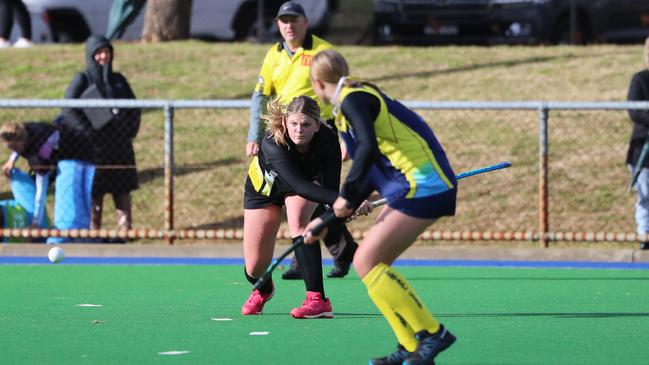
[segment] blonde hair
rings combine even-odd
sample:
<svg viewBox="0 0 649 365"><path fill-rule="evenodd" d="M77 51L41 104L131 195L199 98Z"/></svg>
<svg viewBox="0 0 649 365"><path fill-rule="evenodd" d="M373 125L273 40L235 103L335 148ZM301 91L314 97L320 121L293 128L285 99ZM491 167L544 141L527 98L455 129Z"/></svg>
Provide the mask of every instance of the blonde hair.
<svg viewBox="0 0 649 365"><path fill-rule="evenodd" d="M312 78L331 83L337 83L341 77L349 75L349 67L344 57L339 52L329 49L317 53L314 57L311 64L310 70Z"/></svg>
<svg viewBox="0 0 649 365"><path fill-rule="evenodd" d="M27 139L27 131L23 124L19 123L11 122L7 122L0 127L0 138L6 141L22 141Z"/></svg>
<svg viewBox="0 0 649 365"><path fill-rule="evenodd" d="M286 128L284 122L289 115L300 113L304 114L319 122L320 120L320 109L318 104L313 98L306 96L297 96L286 106L281 103L278 97L272 98L267 105L267 114L262 114L260 117L266 121L266 135L271 137L277 145L287 145L286 140Z"/></svg>
<svg viewBox="0 0 649 365"><path fill-rule="evenodd" d="M311 64L311 78L334 84L337 84L342 77L348 77L344 82L344 86L351 87L358 87L366 85L378 90L377 86L369 82L350 77L349 66L342 54L332 49L328 49L320 52L315 55Z"/></svg>

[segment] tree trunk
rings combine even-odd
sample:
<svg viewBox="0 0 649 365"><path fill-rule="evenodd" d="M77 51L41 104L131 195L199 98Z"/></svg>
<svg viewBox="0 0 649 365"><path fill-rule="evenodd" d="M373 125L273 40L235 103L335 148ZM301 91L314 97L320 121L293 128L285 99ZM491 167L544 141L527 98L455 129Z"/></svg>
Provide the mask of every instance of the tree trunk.
<svg viewBox="0 0 649 365"><path fill-rule="evenodd" d="M158 42L185 39L189 38L190 33L191 17L192 0L148 0L143 31L142 40L146 42Z"/></svg>

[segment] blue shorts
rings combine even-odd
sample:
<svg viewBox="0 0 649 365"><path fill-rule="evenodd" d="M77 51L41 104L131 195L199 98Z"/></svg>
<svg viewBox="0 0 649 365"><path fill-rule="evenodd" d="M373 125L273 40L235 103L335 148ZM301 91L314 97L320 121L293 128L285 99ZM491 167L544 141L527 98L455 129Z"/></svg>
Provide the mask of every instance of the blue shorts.
<svg viewBox="0 0 649 365"><path fill-rule="evenodd" d="M410 199L400 199L387 203L390 207L403 213L410 216L423 219L435 219L444 216L453 216L455 213L457 188L442 193L426 197Z"/></svg>

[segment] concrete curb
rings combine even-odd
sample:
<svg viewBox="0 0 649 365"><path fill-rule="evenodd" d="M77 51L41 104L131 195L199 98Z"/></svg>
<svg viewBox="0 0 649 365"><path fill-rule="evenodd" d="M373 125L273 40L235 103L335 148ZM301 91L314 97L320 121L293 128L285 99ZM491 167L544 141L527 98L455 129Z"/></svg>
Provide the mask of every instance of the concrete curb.
<svg viewBox="0 0 649 365"><path fill-rule="evenodd" d="M479 260L502 261L552 261L642 263L649 263L649 251L643 250L599 248L544 248L462 247L426 247L414 246L407 250L400 258L406 259L439 260ZM130 244L68 244L62 245L67 257L119 257L192 258L239 258L243 256L241 243L181 244L170 245L162 244L144 244L132 243ZM23 256L29 257L38 256L46 257L48 250L53 246L42 244L0 244L0 256L14 257ZM289 245L277 245L275 251L276 255L284 251ZM323 258L331 258L327 250L323 250Z"/></svg>

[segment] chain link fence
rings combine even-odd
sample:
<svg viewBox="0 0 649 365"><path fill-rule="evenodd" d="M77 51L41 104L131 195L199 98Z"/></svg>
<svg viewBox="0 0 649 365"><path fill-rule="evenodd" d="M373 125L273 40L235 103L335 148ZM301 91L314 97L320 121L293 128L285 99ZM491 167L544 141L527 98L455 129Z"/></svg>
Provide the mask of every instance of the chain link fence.
<svg viewBox="0 0 649 365"><path fill-rule="evenodd" d="M457 173L509 160L512 168L465 179L460 182L456 217L442 219L421 237L425 240L502 240L535 241L545 244L551 241L604 241L627 242L643 239L634 234L634 195L625 191L631 174L624 162L631 127L626 109L649 108L649 103L427 102L410 101L405 103L419 112L435 131ZM134 238L149 240L241 239L243 222L242 199L248 163L244 148L248 125L248 101L238 100L190 101L127 100L0 100L1 122L54 121L63 109L104 108L119 109L124 123L112 133L97 133L90 148L102 147L113 152L103 160L96 160L97 173L106 175L105 183L114 187L125 183L122 172L136 169L139 188L132 192L132 229L119 231L119 215L115 214L115 205L109 195L105 196L101 229L49 230L12 229L5 223L2 235L6 237L44 237L60 235L85 239ZM130 164L116 158L115 141L123 137L132 142L136 164ZM373 216L350 222L350 228L358 237L371 225ZM9 179L0 179L0 199L13 200ZM137 137L130 139L125 126L140 120ZM54 218L54 200L51 186L47 201L48 216ZM27 163L19 160L17 167L28 171ZM348 161L343 166L343 177L351 165ZM287 228L283 227L279 236L288 237Z"/></svg>

